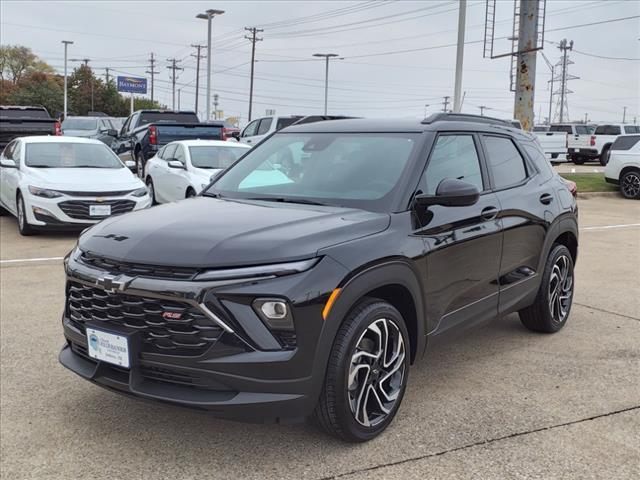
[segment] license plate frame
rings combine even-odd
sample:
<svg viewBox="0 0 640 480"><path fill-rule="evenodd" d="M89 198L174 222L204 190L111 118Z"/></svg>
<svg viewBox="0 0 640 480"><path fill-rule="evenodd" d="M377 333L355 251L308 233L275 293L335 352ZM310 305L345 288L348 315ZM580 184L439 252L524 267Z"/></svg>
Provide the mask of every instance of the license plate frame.
<svg viewBox="0 0 640 480"><path fill-rule="evenodd" d="M111 205L108 204L104 205L96 204L98 205L89 205L89 215L93 217L99 217L110 216L112 211L111 210Z"/></svg>
<svg viewBox="0 0 640 480"><path fill-rule="evenodd" d="M87 349L88 354L91 358L128 369L131 368L131 343L128 335L121 333L111 332L88 326L86 327Z"/></svg>

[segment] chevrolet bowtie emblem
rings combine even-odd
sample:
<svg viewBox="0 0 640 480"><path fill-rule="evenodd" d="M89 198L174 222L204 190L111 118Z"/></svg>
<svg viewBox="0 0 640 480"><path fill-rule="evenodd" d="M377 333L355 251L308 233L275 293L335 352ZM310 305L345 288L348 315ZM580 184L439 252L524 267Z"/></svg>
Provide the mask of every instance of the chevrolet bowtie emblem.
<svg viewBox="0 0 640 480"><path fill-rule="evenodd" d="M113 276L105 276L96 280L96 285L101 287L105 290L111 293L115 293L118 291L124 290L126 282L118 280Z"/></svg>

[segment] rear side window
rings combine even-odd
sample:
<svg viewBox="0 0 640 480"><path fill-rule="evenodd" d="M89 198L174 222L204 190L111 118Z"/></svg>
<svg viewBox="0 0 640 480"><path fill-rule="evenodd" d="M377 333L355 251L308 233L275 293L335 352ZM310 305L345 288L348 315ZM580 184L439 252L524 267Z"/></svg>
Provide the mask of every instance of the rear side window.
<svg viewBox="0 0 640 480"><path fill-rule="evenodd" d="M640 140L640 135L630 135L628 136L622 136L618 137L612 145L610 150L629 150L637 144Z"/></svg>
<svg viewBox="0 0 640 480"><path fill-rule="evenodd" d="M257 135L263 135L267 133L268 132L273 120L270 116L269 118L265 118L261 120L257 131Z"/></svg>
<svg viewBox="0 0 640 480"><path fill-rule="evenodd" d="M624 129L625 133L628 134L640 133L640 127L633 125L629 125L631 126L625 126Z"/></svg>
<svg viewBox="0 0 640 480"><path fill-rule="evenodd" d="M620 127L615 125L602 125L597 127L594 133L596 135L620 135Z"/></svg>
<svg viewBox="0 0 640 480"><path fill-rule="evenodd" d="M592 133L590 127L586 126L578 125L576 127L575 125L576 134L580 135L584 135Z"/></svg>
<svg viewBox="0 0 640 480"><path fill-rule="evenodd" d="M542 182L546 181L553 176L553 168L538 144L529 142L520 142L521 145L537 169L540 173Z"/></svg>
<svg viewBox="0 0 640 480"><path fill-rule="evenodd" d="M503 137L489 136L484 136L484 141L489 164L492 174L495 188L500 189L515 185L526 179L527 175L524 160L511 139Z"/></svg>
<svg viewBox="0 0 640 480"><path fill-rule="evenodd" d="M475 185L480 192L484 190L479 160L473 137L469 135L443 135L438 137L425 172L420 183L420 188L425 194L434 195L439 184L444 178L456 178Z"/></svg>

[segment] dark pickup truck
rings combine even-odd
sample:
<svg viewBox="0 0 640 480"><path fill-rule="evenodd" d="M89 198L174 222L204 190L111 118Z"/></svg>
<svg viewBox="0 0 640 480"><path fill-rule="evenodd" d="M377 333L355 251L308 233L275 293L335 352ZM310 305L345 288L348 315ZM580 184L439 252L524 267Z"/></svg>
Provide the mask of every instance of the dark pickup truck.
<svg viewBox="0 0 640 480"><path fill-rule="evenodd" d="M139 110L128 117L118 135L111 145L111 147L123 162L131 161L135 162L136 170L140 175L144 170L144 166L147 160L155 155L161 147L173 141L192 139L219 140L223 139L223 132L224 122L201 123L194 112L187 111Z"/></svg>
<svg viewBox="0 0 640 480"><path fill-rule="evenodd" d="M32 106L0 106L0 151L4 149L6 145L14 139L18 137L42 135L61 135L60 123L56 120L50 117L49 113L44 107Z"/></svg>

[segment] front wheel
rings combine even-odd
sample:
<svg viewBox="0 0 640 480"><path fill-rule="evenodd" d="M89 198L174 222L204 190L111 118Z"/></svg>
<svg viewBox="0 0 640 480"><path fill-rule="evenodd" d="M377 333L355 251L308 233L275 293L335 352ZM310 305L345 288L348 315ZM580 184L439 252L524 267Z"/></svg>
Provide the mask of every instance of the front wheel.
<svg viewBox="0 0 640 480"><path fill-rule="evenodd" d="M190 187L186 190L185 198L189 198L197 196L196 195L196 193L194 189Z"/></svg>
<svg viewBox="0 0 640 480"><path fill-rule="evenodd" d="M554 333L560 330L565 324L568 318L572 303L574 287L574 266L571 254L567 247L563 245L557 244L551 250L546 263L540 288L533 304L519 312L520 319L524 326L533 331L548 333Z"/></svg>
<svg viewBox="0 0 640 480"><path fill-rule="evenodd" d="M155 190L153 182L151 178L152 177L148 177L146 181L146 185L147 187L148 193L151 199L152 205L157 205L158 203L156 199Z"/></svg>
<svg viewBox="0 0 640 480"><path fill-rule="evenodd" d="M640 171L634 171L627 171L620 179L620 190L623 196L628 199L640 199Z"/></svg>
<svg viewBox="0 0 640 480"><path fill-rule="evenodd" d="M18 221L19 233L23 236L30 236L36 233L32 226L28 223L24 201L22 195L18 193L17 202L17 217Z"/></svg>
<svg viewBox="0 0 640 480"><path fill-rule="evenodd" d="M145 163L142 151L138 151L135 155L136 172L139 178L144 178L144 169Z"/></svg>
<svg viewBox="0 0 640 480"><path fill-rule="evenodd" d="M401 315L390 303L368 297L356 306L347 317L336 336L329 360L324 386L314 413L314 421L328 433L350 442L364 442L372 439L384 431L393 419L401 403L407 383L409 366L409 343L407 329Z"/></svg>

